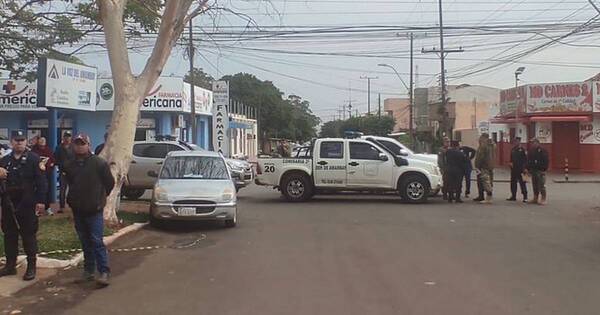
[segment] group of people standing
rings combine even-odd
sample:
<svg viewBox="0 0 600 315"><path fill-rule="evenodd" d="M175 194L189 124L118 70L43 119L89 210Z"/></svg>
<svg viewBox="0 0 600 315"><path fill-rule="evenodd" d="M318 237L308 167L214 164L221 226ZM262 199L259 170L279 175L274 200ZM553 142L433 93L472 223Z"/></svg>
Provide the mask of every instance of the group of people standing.
<svg viewBox="0 0 600 315"><path fill-rule="evenodd" d="M84 269L83 280L88 281L95 280L102 286L108 285L109 272L107 252L103 240L103 209L106 203L106 198L113 188L115 183L107 162L99 156L92 154L90 138L84 134L78 134L75 138L69 133L64 133L61 143L53 153L49 148L44 138L37 138L28 148L25 132L21 130L14 130L11 134L11 152L0 159L0 205L2 209L0 218L4 241L6 257L6 263L0 271L0 277L15 275L18 251L18 241L20 235L24 250L27 256L27 268L23 280L32 280L36 277L38 217L50 208L51 193L56 190L48 186L56 164L60 173L60 212L64 211L66 203L71 207L76 232L80 240L84 256ZM99 277L95 278L95 268L99 273Z"/></svg>
<svg viewBox="0 0 600 315"><path fill-rule="evenodd" d="M474 169L477 177L478 196L473 201L487 204L492 203L495 160L496 149L488 134L484 133L480 136L477 150L467 146L460 146L459 141L451 141L445 137L443 141L443 145L438 155L438 165L441 170L444 184L442 190L444 201L462 203L462 183L465 179L465 198L469 198L471 190L471 175ZM532 139L529 153L521 143L521 138L517 137L512 140L511 158L509 165L511 169L511 195L507 200L516 202L517 184L520 185L523 201L543 205L547 203L547 196L545 184L545 174L549 165L548 152L541 147L538 139ZM526 182L524 177L531 176L533 191L533 199L529 202Z"/></svg>

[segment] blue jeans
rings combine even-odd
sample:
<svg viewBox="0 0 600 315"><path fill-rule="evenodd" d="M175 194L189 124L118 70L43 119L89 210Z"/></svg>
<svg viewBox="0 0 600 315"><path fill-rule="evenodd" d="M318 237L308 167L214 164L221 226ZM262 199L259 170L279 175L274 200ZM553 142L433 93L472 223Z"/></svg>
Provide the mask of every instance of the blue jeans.
<svg viewBox="0 0 600 315"><path fill-rule="evenodd" d="M106 273L110 272L108 265L108 257L107 250L103 242L103 232L104 224L102 211L96 214L86 216L74 213L74 219L75 227L81 243L84 255L84 268L86 272L93 273L96 268L101 273Z"/></svg>

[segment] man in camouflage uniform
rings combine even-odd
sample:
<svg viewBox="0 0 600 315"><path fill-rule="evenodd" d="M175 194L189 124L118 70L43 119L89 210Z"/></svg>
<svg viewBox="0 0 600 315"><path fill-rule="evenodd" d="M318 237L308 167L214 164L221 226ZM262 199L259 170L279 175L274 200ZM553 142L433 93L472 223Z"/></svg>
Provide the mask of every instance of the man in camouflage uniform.
<svg viewBox="0 0 600 315"><path fill-rule="evenodd" d="M448 199L448 183L449 181L447 175L447 165L446 154L448 150L450 145L450 141L448 137L443 137L443 145L438 154L438 166L440 169L442 176L443 185L442 188L443 199L446 200Z"/></svg>
<svg viewBox="0 0 600 315"><path fill-rule="evenodd" d="M493 149L493 144L490 143L489 135L485 133L480 136L479 141L479 147L476 154L475 161L475 166L478 172L478 178L481 182L482 187L485 193L485 199L480 201L480 202L484 204L488 204L492 202L493 180L493 158L494 154Z"/></svg>

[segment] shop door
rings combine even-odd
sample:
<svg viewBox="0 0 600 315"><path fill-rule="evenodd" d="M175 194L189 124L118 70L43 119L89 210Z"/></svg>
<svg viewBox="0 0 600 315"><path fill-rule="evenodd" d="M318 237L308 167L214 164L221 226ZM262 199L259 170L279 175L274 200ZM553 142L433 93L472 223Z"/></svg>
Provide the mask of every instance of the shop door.
<svg viewBox="0 0 600 315"><path fill-rule="evenodd" d="M568 159L570 169L580 169L579 130L579 122L554 122L553 125L552 135L553 139L552 150L551 164L554 168L563 169L565 164L565 159Z"/></svg>

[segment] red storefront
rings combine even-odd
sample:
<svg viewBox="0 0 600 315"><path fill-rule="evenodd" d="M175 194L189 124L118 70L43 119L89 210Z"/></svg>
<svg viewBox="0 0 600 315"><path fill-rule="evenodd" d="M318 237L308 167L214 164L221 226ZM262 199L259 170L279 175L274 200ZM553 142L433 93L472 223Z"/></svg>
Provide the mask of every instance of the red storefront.
<svg viewBox="0 0 600 315"><path fill-rule="evenodd" d="M500 98L500 111L491 121L492 125L497 126L495 135L498 142L498 161L500 165L508 165L511 146L509 142L512 137L519 136L525 142L536 136L549 153L551 169L563 169L567 160L570 169L586 172L600 172L600 81L590 80L584 82L566 83L531 84L519 87L518 92L515 88L501 91Z"/></svg>

